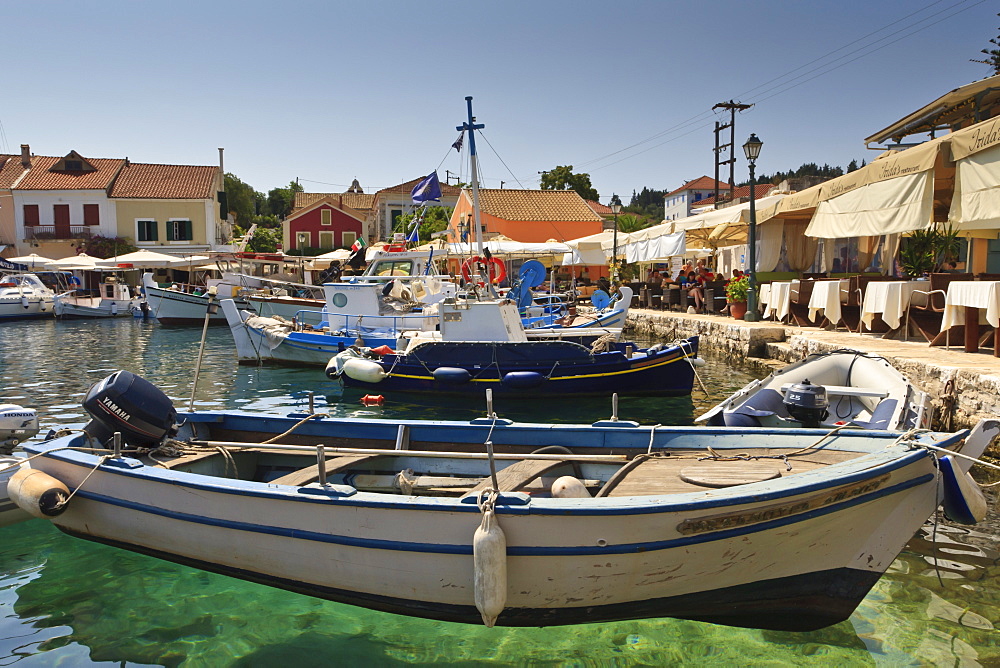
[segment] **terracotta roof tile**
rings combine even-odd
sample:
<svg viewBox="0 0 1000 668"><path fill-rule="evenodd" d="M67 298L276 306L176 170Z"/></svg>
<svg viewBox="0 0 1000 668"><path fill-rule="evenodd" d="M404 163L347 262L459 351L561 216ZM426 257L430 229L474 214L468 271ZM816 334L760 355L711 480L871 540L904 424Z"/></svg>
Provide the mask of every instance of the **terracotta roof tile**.
<svg viewBox="0 0 1000 668"><path fill-rule="evenodd" d="M0 189L9 189L16 180L23 174L24 170L20 162L20 155L4 155L0 154Z"/></svg>
<svg viewBox="0 0 1000 668"><path fill-rule="evenodd" d="M330 198L338 202L342 200L344 205L353 209L360 211L366 211L370 210L374 202L376 195L363 193L314 193L296 192L294 198L293 211L309 206L314 203L323 199Z"/></svg>
<svg viewBox="0 0 1000 668"><path fill-rule="evenodd" d="M96 170L86 172L54 172L48 171L64 157L32 156L30 172L17 184L17 190L98 190L107 189L124 164L124 159L85 159Z"/></svg>
<svg viewBox="0 0 1000 668"><path fill-rule="evenodd" d="M389 194L399 194L397 193L409 194L418 183L426 177L422 176L405 183L379 190L378 194L384 193ZM444 183L440 184L442 196L449 197L458 197L461 192L461 188Z"/></svg>
<svg viewBox="0 0 1000 668"><path fill-rule="evenodd" d="M596 213L600 216L610 216L614 214L610 207L591 200L585 200L588 206Z"/></svg>
<svg viewBox="0 0 1000 668"><path fill-rule="evenodd" d="M601 222L603 219L589 207L585 201L574 191L494 189L481 189L479 193L481 211L501 219L511 221L554 221Z"/></svg>
<svg viewBox="0 0 1000 668"><path fill-rule="evenodd" d="M764 184L755 184L755 199L760 199L768 195L769 192L778 186L768 183ZM735 188L732 199L749 199L750 193L750 185ZM693 204L697 207L702 207L714 204L715 196L701 199ZM726 197L720 201L730 201L730 198Z"/></svg>
<svg viewBox="0 0 1000 668"><path fill-rule="evenodd" d="M697 179L690 181L679 188L666 194L664 197L669 197L680 192L691 190L714 190L716 181L712 177L704 176ZM729 183L719 181L719 187L720 191L729 191Z"/></svg>
<svg viewBox="0 0 1000 668"><path fill-rule="evenodd" d="M123 168L112 188L109 197L123 199L209 199L215 197L217 166L197 166L130 163Z"/></svg>

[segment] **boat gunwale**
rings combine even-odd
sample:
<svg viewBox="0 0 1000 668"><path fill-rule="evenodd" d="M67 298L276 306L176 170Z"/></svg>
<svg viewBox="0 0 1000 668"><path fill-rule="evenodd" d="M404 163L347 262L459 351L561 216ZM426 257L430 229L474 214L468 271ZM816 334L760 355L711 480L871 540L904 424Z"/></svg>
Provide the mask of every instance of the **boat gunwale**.
<svg viewBox="0 0 1000 668"><path fill-rule="evenodd" d="M925 449L904 450L908 446L896 445L796 475L726 488L678 493L581 499L532 498L525 495L511 495L498 501L498 510L505 514L557 515L561 516L634 515L698 512L782 500L861 482L905 468L933 455ZM335 486L328 492L316 487L296 487L253 481L229 479L147 465L129 457L119 466L101 466L100 471L131 478L182 486L214 493L310 503L334 503L344 506L417 511L480 512L476 505L454 497L426 496L410 497L357 490L353 487ZM91 470L100 458L96 454L71 450L59 450L45 455L51 459ZM25 448L32 453L40 453L82 440L84 436L76 435ZM405 456L405 452L386 449L386 455ZM835 470L839 475L830 477L829 470Z"/></svg>

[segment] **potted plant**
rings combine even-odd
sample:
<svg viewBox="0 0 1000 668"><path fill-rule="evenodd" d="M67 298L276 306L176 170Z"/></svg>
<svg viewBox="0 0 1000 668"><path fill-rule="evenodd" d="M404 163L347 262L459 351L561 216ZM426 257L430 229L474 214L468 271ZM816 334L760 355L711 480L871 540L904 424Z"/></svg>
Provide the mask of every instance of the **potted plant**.
<svg viewBox="0 0 1000 668"><path fill-rule="evenodd" d="M731 279L725 286L727 302L729 305L730 314L737 319L742 319L745 315L747 308L747 297L749 286L749 277L745 275L738 278Z"/></svg>

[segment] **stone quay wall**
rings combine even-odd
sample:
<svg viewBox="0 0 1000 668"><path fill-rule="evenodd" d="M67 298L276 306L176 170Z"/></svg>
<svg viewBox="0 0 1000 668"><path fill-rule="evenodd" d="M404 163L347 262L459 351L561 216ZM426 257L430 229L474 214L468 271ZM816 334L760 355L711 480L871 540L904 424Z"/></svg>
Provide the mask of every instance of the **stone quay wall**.
<svg viewBox="0 0 1000 668"><path fill-rule="evenodd" d="M695 335L700 336L700 347L732 355L742 363L760 367L763 376L771 369L799 360L812 353L847 348L882 356L891 362L914 386L928 394L934 409L934 427L945 430L971 428L982 418L1000 418L1000 360L987 353L964 353L960 344L948 349L928 346L924 341L884 339L877 336L792 326L773 322L749 323L727 317L633 309L629 312L627 324L628 333L656 340L671 341Z"/></svg>

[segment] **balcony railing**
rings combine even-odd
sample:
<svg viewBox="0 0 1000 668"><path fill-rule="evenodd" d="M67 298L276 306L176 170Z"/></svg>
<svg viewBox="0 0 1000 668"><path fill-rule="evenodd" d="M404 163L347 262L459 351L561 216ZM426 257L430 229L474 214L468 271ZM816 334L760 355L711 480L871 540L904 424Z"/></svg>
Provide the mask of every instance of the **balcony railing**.
<svg viewBox="0 0 1000 668"><path fill-rule="evenodd" d="M71 226L67 228L59 226L47 226L29 225L24 227L25 231L26 240L39 239L88 239L94 236L94 230L96 226Z"/></svg>

